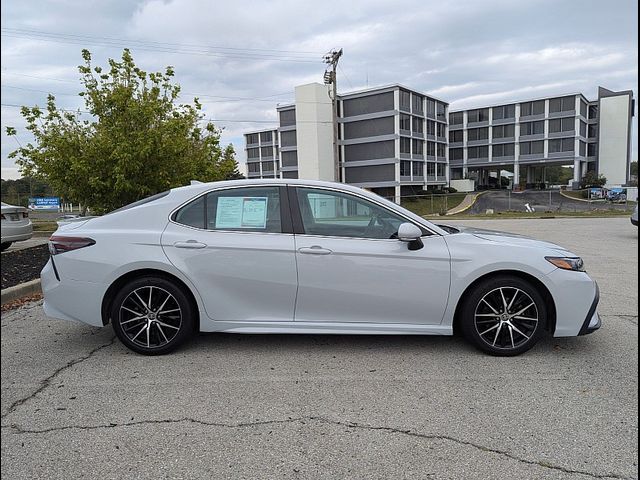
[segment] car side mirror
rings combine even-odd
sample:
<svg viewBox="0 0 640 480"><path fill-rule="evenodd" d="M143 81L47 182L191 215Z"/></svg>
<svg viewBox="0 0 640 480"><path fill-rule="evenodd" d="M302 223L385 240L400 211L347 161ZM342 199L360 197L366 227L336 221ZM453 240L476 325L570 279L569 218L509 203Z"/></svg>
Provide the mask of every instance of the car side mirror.
<svg viewBox="0 0 640 480"><path fill-rule="evenodd" d="M403 242L408 242L408 250L418 250L423 247L423 243L421 239L422 234L422 230L414 224L406 222L400 225L398 231L398 239Z"/></svg>

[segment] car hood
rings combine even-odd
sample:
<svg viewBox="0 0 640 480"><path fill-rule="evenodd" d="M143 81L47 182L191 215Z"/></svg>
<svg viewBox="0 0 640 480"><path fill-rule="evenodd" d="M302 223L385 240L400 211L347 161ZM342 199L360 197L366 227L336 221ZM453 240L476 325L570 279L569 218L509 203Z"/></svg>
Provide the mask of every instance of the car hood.
<svg viewBox="0 0 640 480"><path fill-rule="evenodd" d="M561 254L569 256L576 256L563 247L553 243L528 237L523 235L512 233L478 228L474 227L456 226L455 228L462 233L473 235L484 240L517 246L558 250Z"/></svg>

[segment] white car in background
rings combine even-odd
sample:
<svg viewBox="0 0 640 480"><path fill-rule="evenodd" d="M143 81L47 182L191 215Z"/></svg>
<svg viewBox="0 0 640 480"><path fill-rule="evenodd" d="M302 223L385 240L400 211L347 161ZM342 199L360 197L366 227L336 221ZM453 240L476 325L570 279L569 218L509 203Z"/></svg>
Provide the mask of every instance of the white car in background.
<svg viewBox="0 0 640 480"><path fill-rule="evenodd" d="M602 325L596 309L599 297L596 283L586 274L580 257L555 244L499 232L458 229L432 223L372 193L346 184L298 180L246 180L191 185L155 195L103 216L61 226L50 239L51 258L41 273L46 315L102 327L111 322L118 337L129 348L144 355L170 352L195 332L351 334L411 334L450 335L459 331L475 346L492 355L512 356L527 351L545 334L561 337L588 334Z"/></svg>
<svg viewBox="0 0 640 480"><path fill-rule="evenodd" d="M29 218L29 210L24 207L11 205L1 202L1 250L4 251L14 242L27 240L32 237L33 229L32 224Z"/></svg>

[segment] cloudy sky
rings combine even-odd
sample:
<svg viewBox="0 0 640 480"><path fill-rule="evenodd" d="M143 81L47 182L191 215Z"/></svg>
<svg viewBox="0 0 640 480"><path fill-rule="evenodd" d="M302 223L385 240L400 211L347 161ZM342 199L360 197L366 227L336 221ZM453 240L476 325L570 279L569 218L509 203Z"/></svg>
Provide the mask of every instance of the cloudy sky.
<svg viewBox="0 0 640 480"><path fill-rule="evenodd" d="M595 100L598 85L614 90L633 90L637 99L638 69L638 8L636 0L451 0L391 2L378 0L309 2L290 0L261 2L194 0L135 1L131 0L60 0L54 1L2 0L1 90L2 94L2 178L16 178L20 175L7 154L17 146L16 139L5 136L5 126L18 127L18 142L30 141L16 105L43 105L48 91L55 94L60 108L82 108L77 70L82 47L91 50L95 64L105 65L108 58L118 58L124 47L130 47L138 66L148 71L162 70L166 65L174 65L185 103L197 95L203 102L207 116L223 129L222 142L235 144L239 161L244 161L242 132L276 125L276 104L292 102L295 85L323 81L322 54L337 46L345 49L338 73L339 91L344 92L397 82L449 101L453 109L578 91ZM637 160L637 134L633 136L633 158Z"/></svg>

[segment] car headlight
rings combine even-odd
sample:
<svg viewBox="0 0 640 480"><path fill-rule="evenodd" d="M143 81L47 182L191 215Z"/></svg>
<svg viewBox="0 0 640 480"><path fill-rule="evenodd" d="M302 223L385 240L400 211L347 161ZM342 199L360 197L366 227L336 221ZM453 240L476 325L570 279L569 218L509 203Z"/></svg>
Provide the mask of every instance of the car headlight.
<svg viewBox="0 0 640 480"><path fill-rule="evenodd" d="M556 257L546 256L545 259L560 269L578 271L583 272L585 271L584 264L583 260L579 257Z"/></svg>

